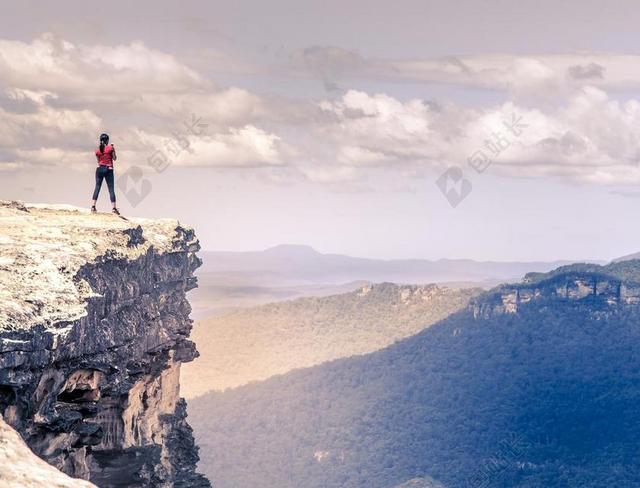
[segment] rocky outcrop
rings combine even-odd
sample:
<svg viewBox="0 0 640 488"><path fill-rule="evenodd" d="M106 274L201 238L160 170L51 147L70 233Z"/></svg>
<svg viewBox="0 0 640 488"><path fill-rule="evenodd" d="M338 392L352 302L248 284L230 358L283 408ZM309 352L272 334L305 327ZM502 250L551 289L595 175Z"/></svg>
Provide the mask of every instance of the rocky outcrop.
<svg viewBox="0 0 640 488"><path fill-rule="evenodd" d="M532 301L551 300L563 300L576 301L586 299L592 299L609 306L620 305L632 305L640 303L640 284L634 279L620 277L621 264L606 266L589 265L590 270L574 269L570 266L557 272L547 274L533 273L524 277L522 283L502 285L481 296L470 305L475 317L489 318L494 315L516 313L521 306Z"/></svg>
<svg viewBox="0 0 640 488"><path fill-rule="evenodd" d="M39 458L31 451L17 432L7 425L4 421L0 420L0 459L2 459L2 467L0 467L0 485L4 488L97 488L90 482L71 478Z"/></svg>
<svg viewBox="0 0 640 488"><path fill-rule="evenodd" d="M123 219L110 215L93 215L79 209L4 202L0 204L0 410L6 422L18 431L36 454L71 477L87 479L101 487L208 487L210 482L194 471L198 456L186 418L186 404L179 396L179 374L181 364L198 356L194 345L188 338L192 326L186 292L197 285L192 272L201 264L195 253L200 248L193 231L172 220Z"/></svg>

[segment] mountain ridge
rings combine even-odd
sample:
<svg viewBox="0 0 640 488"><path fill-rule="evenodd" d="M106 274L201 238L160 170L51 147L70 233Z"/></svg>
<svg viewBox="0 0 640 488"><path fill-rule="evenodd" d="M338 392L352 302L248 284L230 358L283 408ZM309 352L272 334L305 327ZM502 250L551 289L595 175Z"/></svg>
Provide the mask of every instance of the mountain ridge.
<svg viewBox="0 0 640 488"><path fill-rule="evenodd" d="M201 253L204 263L199 273L204 282L217 279L218 282L238 280L242 282L267 283L272 287L280 284L343 283L362 280L372 282L389 282L409 284L416 284L456 282L490 282L494 284L509 280L520 279L526 272L535 271L545 272L562 265L571 263L571 261L498 262L492 261L475 261L468 259L444 259L436 260L414 259L399 259L383 260L355 257L337 254L323 254L308 246L288 245L280 245L261 251L240 252L220 251L205 251Z"/></svg>
<svg viewBox="0 0 640 488"><path fill-rule="evenodd" d="M590 259L584 259L580 260L570 259L534 260L498 260L466 258L455 258L447 257L434 259L414 257L412 258L381 258L363 257L345 253L335 252L325 252L319 251L311 245L305 244L297 244L283 243L264 248L265 249L237 251L204 249L200 252L213 254L246 255L277 254L287 256L292 252L301 255L307 254L317 256L328 256L332 257L336 256L369 261L381 261L385 262L404 261L422 261L434 263L439 262L466 262L486 264L514 264L547 263L606 263L610 262L606 260ZM612 260L626 259L626 256Z"/></svg>
<svg viewBox="0 0 640 488"><path fill-rule="evenodd" d="M191 401L195 434L206 450L201 466L221 488L247 488L259 480L271 486L321 488L389 488L419 477L433 477L446 486L480 486L597 488L604 486L631 488L640 484L640 472L635 439L640 432L640 367L639 304L634 300L609 301L607 295L597 295L598 283L622 276L635 276L635 263L629 268L596 268L586 273L579 266L554 273L539 282L540 295L517 306L490 314L476 313L477 307L491 307L505 295L505 287L482 293L472 304L413 336L370 354L337 360L222 393L211 393ZM518 286L535 287L535 282L503 285L509 290ZM577 285L581 280L592 280L585 289ZM236 451L244 452L242 458L232 455ZM223 442L225 450L214 447Z"/></svg>
<svg viewBox="0 0 640 488"><path fill-rule="evenodd" d="M195 325L192 336L199 346L201 356L198 362L184 366L182 374L183 391L187 398L213 390L232 388L251 381L263 380L272 375L285 373L292 369L309 366L341 357L370 352L386 346L402 338L416 333L468 304L469 300L480 293L480 289L463 289L455 290L435 285L399 285L391 283L366 284L355 291L323 297L307 297L263 305L199 321Z"/></svg>

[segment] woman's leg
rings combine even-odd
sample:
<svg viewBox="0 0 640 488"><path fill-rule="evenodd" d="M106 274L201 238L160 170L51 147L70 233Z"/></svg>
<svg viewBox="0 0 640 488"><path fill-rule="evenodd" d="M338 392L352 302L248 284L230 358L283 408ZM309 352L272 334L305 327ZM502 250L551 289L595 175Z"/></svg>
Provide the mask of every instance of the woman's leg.
<svg viewBox="0 0 640 488"><path fill-rule="evenodd" d="M105 175L105 177L107 184L110 196L111 203L113 208L116 208L116 199L114 185L114 173L113 169L109 169Z"/></svg>
<svg viewBox="0 0 640 488"><path fill-rule="evenodd" d="M93 198L93 206L95 206L98 198L104 176L102 172L100 167L96 167L95 178L95 188L94 190L92 200Z"/></svg>

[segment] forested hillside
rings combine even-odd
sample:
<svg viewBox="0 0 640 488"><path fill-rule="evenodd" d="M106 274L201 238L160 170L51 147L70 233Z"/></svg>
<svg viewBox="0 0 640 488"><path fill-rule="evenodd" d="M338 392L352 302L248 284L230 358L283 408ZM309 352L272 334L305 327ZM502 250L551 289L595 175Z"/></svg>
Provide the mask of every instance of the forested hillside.
<svg viewBox="0 0 640 488"><path fill-rule="evenodd" d="M201 447L202 467L219 488L277 487L282 488L391 488L421 478L437 480L447 487L640 487L640 452L637 442L640 431L640 324L638 261L621 267L568 268L517 286L516 306L511 306L512 290L504 286L479 298L476 303L411 337L378 352L359 357L342 359L222 393L209 394L190 402L190 417Z"/></svg>
<svg viewBox="0 0 640 488"><path fill-rule="evenodd" d="M454 290L434 285L418 286L384 283L375 285L367 285L353 292L325 297L311 297L269 304L197 322L192 333L201 355L198 361L184 367L182 375L182 393L188 397L214 390L221 390L287 372L295 368L311 366L330 360L375 351L417 332L467 305L468 301L479 293L478 289Z"/></svg>

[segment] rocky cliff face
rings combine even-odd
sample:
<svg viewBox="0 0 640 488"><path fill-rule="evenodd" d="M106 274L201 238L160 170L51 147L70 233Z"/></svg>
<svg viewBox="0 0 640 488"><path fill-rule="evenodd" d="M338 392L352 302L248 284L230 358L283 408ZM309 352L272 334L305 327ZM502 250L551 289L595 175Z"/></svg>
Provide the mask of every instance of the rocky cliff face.
<svg viewBox="0 0 640 488"><path fill-rule="evenodd" d="M66 475L36 456L28 447L18 433L0 419L0 459L2 459L2 466L0 470L0 487L5 488L97 488L94 484L86 481L72 478Z"/></svg>
<svg viewBox="0 0 640 488"><path fill-rule="evenodd" d="M502 285L483 295L473 302L471 306L475 317L489 318L495 315L517 312L521 306L533 301L556 300L576 301L590 298L608 306L621 305L634 305L640 303L640 284L637 280L640 269L640 261L632 261L628 263L613 263L607 266L589 265L574 265L561 268L551 273L531 273L526 275L522 283Z"/></svg>
<svg viewBox="0 0 640 488"><path fill-rule="evenodd" d="M111 215L93 215L77 209L62 207L26 206L13 202L0 202L0 410L6 422L18 431L36 454L71 477L87 479L101 487L208 487L210 482L194 471L198 456L186 417L186 404L179 396L179 365L198 356L194 345L188 338L192 326L186 292L197 285L192 272L201 264L195 253L200 248L193 231L172 220L121 219Z"/></svg>

